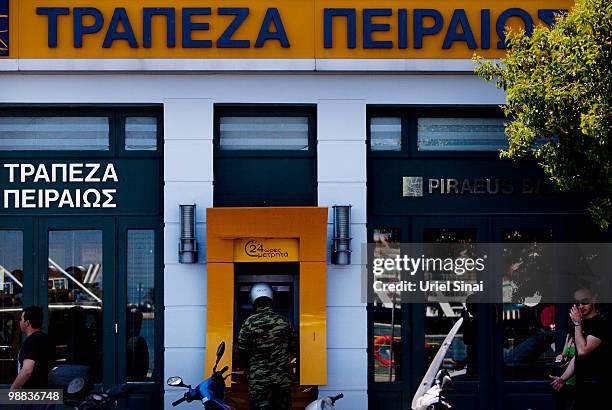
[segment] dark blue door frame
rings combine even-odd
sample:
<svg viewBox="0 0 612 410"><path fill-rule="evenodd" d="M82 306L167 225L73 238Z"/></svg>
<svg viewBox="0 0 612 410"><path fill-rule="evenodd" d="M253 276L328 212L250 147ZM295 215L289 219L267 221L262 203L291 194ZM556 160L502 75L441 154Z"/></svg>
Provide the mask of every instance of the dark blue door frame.
<svg viewBox="0 0 612 410"><path fill-rule="evenodd" d="M424 228L475 228L478 242L501 243L503 228L551 228L556 242L571 239L588 243L595 236L585 233L584 200L581 196L555 192L535 162L530 159L519 163L500 159L498 151L452 151L443 149L436 151L420 150L418 144L418 119L422 117L501 118L503 114L498 107L486 106L370 106L367 115L368 242L373 242L375 228L398 228L401 242L422 242ZM544 406L527 404L532 396L550 402L551 390L547 381L504 381L502 305L480 304L478 308L478 381L457 381L455 390L448 395L455 398L454 408L461 410L510 410L532 408L540 410ZM370 409L408 409L415 389L425 371L425 307L416 303L402 306L402 357L402 380L395 382L375 382L373 353L374 319L372 304L368 308L368 384ZM370 121L373 117L395 117L401 120L399 140L401 144L397 150L372 150ZM557 330L567 316L563 306L557 306ZM483 181L507 188L481 190L475 187ZM513 407L512 400L527 392L522 407ZM404 179L413 183L413 189L404 196L402 185ZM435 189L452 182L462 190ZM569 233L572 223L578 227ZM557 336L557 349L562 336ZM458 132L459 139L466 134Z"/></svg>
<svg viewBox="0 0 612 410"><path fill-rule="evenodd" d="M112 163L119 177L111 188L116 188L115 207L107 208L95 207L53 208L4 208L0 217L0 229L22 231L24 240L23 251L24 288L23 305L37 304L47 307L48 243L50 230L101 230L103 234L103 298L103 383L107 385L124 382L126 378L126 357L124 343L117 342L125 335L126 308L125 299L126 283L121 282L126 253L124 229L155 229L155 304L157 308L155 318L155 370L152 383L139 383L135 396L153 397L150 402L133 407L148 408L161 408L163 404L163 176L163 114L160 104L148 106L122 105L84 106L33 105L27 107L2 105L0 116L13 117L99 117L108 119L108 147L86 151L69 148L48 150L0 150L0 162L22 162L37 165L84 163L98 164L101 168ZM130 149L127 117L141 117L154 118L156 125L155 145L146 149ZM64 181L48 187L59 189L91 188ZM14 188L28 188L27 182ZM2 184L9 184L4 174Z"/></svg>
<svg viewBox="0 0 612 410"><path fill-rule="evenodd" d="M98 230L102 231L103 258L102 262L103 276L103 296L102 321L103 325L102 346L102 383L109 386L115 382L115 369L114 360L109 360L116 357L114 326L108 326L109 323L116 323L114 270L115 262L115 232L113 217L98 217L94 218L78 217L69 217L55 218L43 217L39 219L39 231L38 254L39 279L37 304L41 306L46 310L48 305L48 276L44 270L49 264L49 231L65 231ZM51 312L47 312L48 318Z"/></svg>
<svg viewBox="0 0 612 410"><path fill-rule="evenodd" d="M482 410L490 409L490 401L486 392L490 391L491 369L489 360L490 356L490 347L487 341L489 333L486 329L491 327L489 309L486 305L479 305L479 316L478 337L478 380L455 380L453 391L447 395L451 401L465 400L471 408ZM411 227L413 240L416 244L426 242L425 229L473 229L475 233L475 241L482 243L487 241L490 227L488 218L479 216L411 216L412 222ZM413 309L413 333L417 339L413 341L415 355L412 359L418 374L424 374L427 369L425 361L425 351L423 342L425 338L425 304L414 304ZM411 396L416 392L420 378L418 376L412 387ZM460 408L456 402L454 408Z"/></svg>
<svg viewBox="0 0 612 410"><path fill-rule="evenodd" d="M500 304L492 305L495 324L491 333L494 337L493 362L501 365L493 367L492 379L493 397L498 410L514 410L519 402L527 408L537 408L552 409L552 391L548 380L507 380L504 376L504 359L503 352L504 334L503 321L501 317L504 307ZM580 215L566 214L568 215L510 215L491 217L491 242L499 243L503 241L503 230L508 229L550 229L552 233L551 242L568 242L567 224L574 218L580 218ZM557 305L556 324L556 352L559 353L565 341L564 337L568 307L564 305ZM536 400L536 403L528 403L523 400ZM541 396L547 396L543 400Z"/></svg>
<svg viewBox="0 0 612 410"><path fill-rule="evenodd" d="M453 391L447 395L456 401L468 402L471 395L478 407L465 407L455 404L455 408L461 409L500 410L514 410L513 400L532 400L537 408L541 408L543 402L552 405L551 392L548 380L533 380L517 381L505 380L503 372L504 364L502 347L504 335L501 317L502 306L494 304L482 304L478 306L479 312L478 336L479 342L478 371L479 377L478 381L456 381ZM373 236L373 230L377 228L400 228L400 241L420 243L424 240L423 233L426 228L476 228L478 242L501 242L503 229L551 229L553 234L552 240L556 242L569 241L567 225L583 216L573 214L559 215L529 215L437 216L384 216L370 217L368 224L368 238L371 243ZM369 386L372 408L378 408L381 395L389 394L394 397L401 395L404 407L409 404L425 369L423 340L425 335L424 321L425 317L425 305L421 304L402 305L402 340L408 341L403 344L402 363L403 381L387 383L374 382L372 375L373 371L373 361L372 354L368 355L369 375ZM558 304L556 319L556 347L558 351L563 345L567 306ZM372 351L373 330L370 318L368 329L369 352Z"/></svg>
<svg viewBox="0 0 612 410"><path fill-rule="evenodd" d="M116 375L118 383L123 383L127 381L128 366L126 341L128 332L127 325L127 301L128 283L127 272L128 231L133 230L146 230L154 232L154 273L154 314L154 369L151 382L140 382L130 383L135 388L126 401L129 408L161 408L163 403L164 379L164 339L163 270L163 228L160 218L154 217L118 217L116 221L117 245L117 264L115 281L117 292L117 364Z"/></svg>

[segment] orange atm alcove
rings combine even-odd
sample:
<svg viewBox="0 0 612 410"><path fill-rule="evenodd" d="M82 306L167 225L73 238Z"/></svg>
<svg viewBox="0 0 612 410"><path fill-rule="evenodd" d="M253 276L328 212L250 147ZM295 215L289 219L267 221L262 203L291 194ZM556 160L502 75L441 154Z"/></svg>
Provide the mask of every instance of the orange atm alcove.
<svg viewBox="0 0 612 410"><path fill-rule="evenodd" d="M216 348L221 341L225 341L227 353L233 352L235 293L235 263L248 262L299 262L299 320L299 353L301 358L299 372L301 385L326 385L326 258L328 209L323 207L258 207L254 208L207 208L207 244L207 306L205 375L209 375L214 364ZM228 366L232 370L232 354L225 354L219 367Z"/></svg>

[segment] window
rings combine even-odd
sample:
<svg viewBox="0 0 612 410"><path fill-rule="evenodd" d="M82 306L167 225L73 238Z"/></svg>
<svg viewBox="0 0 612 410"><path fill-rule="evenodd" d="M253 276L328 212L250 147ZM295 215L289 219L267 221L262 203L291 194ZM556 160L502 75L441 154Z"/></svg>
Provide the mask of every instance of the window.
<svg viewBox="0 0 612 410"><path fill-rule="evenodd" d="M0 384L11 384L17 374L17 356L20 346L20 339L21 335L19 323L23 306L23 284L24 280L23 269L23 231L0 231Z"/></svg>
<svg viewBox="0 0 612 410"><path fill-rule="evenodd" d="M370 145L372 151L401 151L401 133L402 129L401 124L401 117L374 117L370 119Z"/></svg>
<svg viewBox="0 0 612 410"><path fill-rule="evenodd" d="M409 156L424 157L458 155L473 153L480 155L489 155L508 148L508 139L505 133L506 121L498 107L455 107L420 107L408 108L390 107L386 108L375 107L368 110L368 136L370 152L376 156L384 157Z"/></svg>
<svg viewBox="0 0 612 410"><path fill-rule="evenodd" d="M373 346L372 353L374 357L374 382L393 382L402 380L401 356L402 350L402 305L398 303L394 304L374 303L372 307L373 325Z"/></svg>
<svg viewBox="0 0 612 410"><path fill-rule="evenodd" d="M132 382L141 381L152 381L154 366L155 292L154 285L155 263L155 230L128 230L127 239L127 347L127 380Z"/></svg>
<svg viewBox="0 0 612 410"><path fill-rule="evenodd" d="M155 151L157 148L157 119L154 117L126 117L125 122L125 151Z"/></svg>
<svg viewBox="0 0 612 410"><path fill-rule="evenodd" d="M554 365L556 333L555 329L557 308L552 304L539 303L535 300L529 304L526 299L526 303L504 303L502 314L504 337L503 351L504 365L504 375L507 380L546 380ZM516 287L516 281L520 279L521 265L538 262L530 262L530 258L537 258L538 252L532 252L529 247L517 254L518 248L510 246L504 249L504 272L508 273L503 279L503 285L504 297ZM503 229L502 234L503 243L533 244L536 248L537 243L550 242L553 236L552 230L546 228L536 229Z"/></svg>
<svg viewBox="0 0 612 410"><path fill-rule="evenodd" d="M215 177L215 186L213 198L213 206L311 206L317 204L316 165L316 112L314 107L280 106L215 106L213 173Z"/></svg>
<svg viewBox="0 0 612 410"><path fill-rule="evenodd" d="M455 337L444 359L444 368L458 371L465 369L465 378L475 378L478 373L478 316L477 305L472 301L468 292L453 292L428 292L427 297L427 303L425 307L425 344L426 368L431 363L447 334L458 319L463 316L465 322ZM476 241L477 229L469 228L450 229L446 228L429 228L424 230L424 240L426 246L425 255L443 258L474 255L473 245ZM463 273L462 278L467 281L474 281L477 276L477 271ZM451 296L456 300L462 300L462 303L444 301ZM448 280L454 279L454 274L448 274ZM440 273L435 280L443 280Z"/></svg>
<svg viewBox="0 0 612 410"><path fill-rule="evenodd" d="M504 118L444 118L422 117L417 119L417 145L419 151L496 151L507 148L508 143L505 131Z"/></svg>
<svg viewBox="0 0 612 410"><path fill-rule="evenodd" d="M69 150L92 151L108 151L110 146L109 129L109 119L105 117L74 117L68 116L46 117L26 117L22 116L4 117L0 116L0 151L15 151L19 150L38 151L64 151Z"/></svg>
<svg viewBox="0 0 612 410"><path fill-rule="evenodd" d="M395 299L396 295L390 297L382 292L378 292L377 296L380 302L375 302L372 307L373 327L373 344L374 382L393 382L402 380L401 354L402 350L402 305ZM373 230L374 252L374 258L393 258L400 255L400 230L396 228L382 228ZM387 272L386 274L399 276L400 272Z"/></svg>
<svg viewBox="0 0 612 410"><path fill-rule="evenodd" d="M102 381L103 282L103 261L102 230L80 230L78 231L49 231L48 268L48 285L49 335L52 344L55 348L55 356L56 364L81 364L90 366L94 383Z"/></svg>
<svg viewBox="0 0 612 410"><path fill-rule="evenodd" d="M307 151L309 146L309 116L280 116L276 117L268 116L221 116L219 121L220 127L220 150L282 150Z"/></svg>

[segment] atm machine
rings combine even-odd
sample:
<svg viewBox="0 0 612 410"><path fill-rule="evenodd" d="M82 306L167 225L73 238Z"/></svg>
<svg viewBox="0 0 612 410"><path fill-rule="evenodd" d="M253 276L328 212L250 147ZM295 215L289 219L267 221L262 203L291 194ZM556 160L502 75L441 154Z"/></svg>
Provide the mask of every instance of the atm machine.
<svg viewBox="0 0 612 410"><path fill-rule="evenodd" d="M235 361L234 348L242 323L254 312L248 297L251 285L261 282L269 283L274 291L273 310L286 317L291 324L298 339L299 351L296 366L296 382L292 390L293 408L302 408L317 396L317 386L326 384L326 336L326 297L327 231L328 209L320 207L262 207L258 208L207 208L207 301L206 360L204 374L209 374L215 359L214 350L208 346L218 346L221 341L226 341L226 350L233 355L226 354L220 362L219 367L227 365L236 375L226 381L228 389L228 404L240 409L248 409L248 390L243 371ZM299 359L308 356L308 361Z"/></svg>
<svg viewBox="0 0 612 410"><path fill-rule="evenodd" d="M249 299L249 293L253 284L263 282L269 284L274 292L273 311L287 318L298 337L299 337L299 283L298 279L299 263L291 262L280 262L276 263L235 263L234 267L235 271L234 343L237 339L238 333L242 324L254 311Z"/></svg>

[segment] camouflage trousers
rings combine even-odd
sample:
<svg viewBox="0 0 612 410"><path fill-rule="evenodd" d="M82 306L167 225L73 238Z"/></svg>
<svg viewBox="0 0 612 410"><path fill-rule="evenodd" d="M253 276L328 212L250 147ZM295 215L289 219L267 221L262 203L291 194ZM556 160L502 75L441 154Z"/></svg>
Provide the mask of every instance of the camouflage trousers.
<svg viewBox="0 0 612 410"><path fill-rule="evenodd" d="M270 385L266 386L253 386L249 388L250 398L250 410L289 410L291 406L291 390L289 386Z"/></svg>

